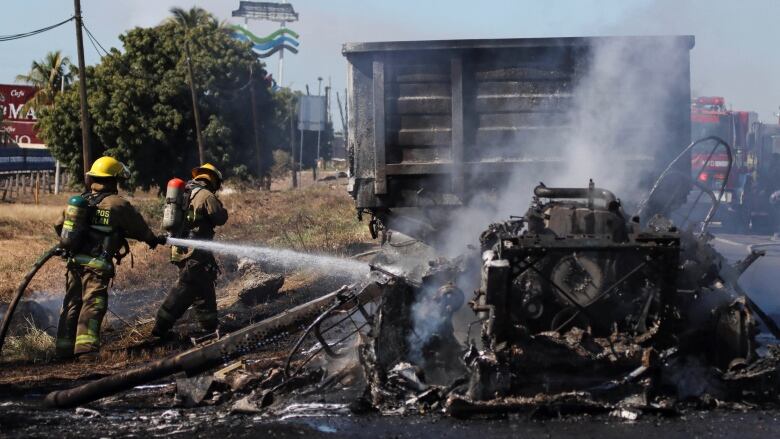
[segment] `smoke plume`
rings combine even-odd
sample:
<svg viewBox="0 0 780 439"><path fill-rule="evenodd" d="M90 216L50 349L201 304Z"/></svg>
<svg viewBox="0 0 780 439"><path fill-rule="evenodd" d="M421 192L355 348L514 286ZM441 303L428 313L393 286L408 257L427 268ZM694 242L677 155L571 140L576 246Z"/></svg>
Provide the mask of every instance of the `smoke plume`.
<svg viewBox="0 0 780 439"><path fill-rule="evenodd" d="M478 246L477 238L490 223L505 221L512 215L523 215L531 202L533 187L541 181L551 187L587 187L590 178L599 186L611 190L628 206L638 203L657 175L656 169L665 165L675 156L668 151L684 149L688 138L681 142L679 132L688 133L688 79L687 49L681 50L677 39L600 39L595 42L587 56L586 69L571 88L553 93L553 98L571 97L571 103L564 113L549 115L565 123L547 138L535 138L532 144L520 137L509 140L502 148L504 155L540 160L540 166L519 168L496 190L487 190L471 198L471 202L452 216L444 237L438 244L445 255L454 256L468 251L466 245ZM445 318L430 300L430 292L422 291L413 309L415 338L423 343L436 334ZM551 166L542 164L556 162Z"/></svg>

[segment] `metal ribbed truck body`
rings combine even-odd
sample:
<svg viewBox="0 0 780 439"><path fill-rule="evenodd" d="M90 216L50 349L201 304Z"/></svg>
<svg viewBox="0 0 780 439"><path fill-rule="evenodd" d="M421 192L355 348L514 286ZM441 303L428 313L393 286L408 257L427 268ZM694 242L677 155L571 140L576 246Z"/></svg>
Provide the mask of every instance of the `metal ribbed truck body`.
<svg viewBox="0 0 780 439"><path fill-rule="evenodd" d="M485 191L498 189L515 173L565 172L566 149L578 134L570 111L587 97L577 95L581 81L593 72L596 46L606 44L621 45L624 57L653 62L626 62L652 77L663 76L669 85L666 109L658 127L643 126L650 118L631 121L614 134L614 142L626 142L621 132L655 129L650 144L619 145L612 166L636 166L639 184L649 187L655 175L690 142L690 78L689 53L695 41L689 36L663 37L615 37L383 42L344 44L343 52L348 62L348 73L350 189L358 209L370 212L388 222L390 213L461 206ZM607 96L607 106L624 104L626 89L616 86L614 96ZM660 43L671 56L660 56L650 48ZM656 93L641 89L644 81L639 81L637 93Z"/></svg>

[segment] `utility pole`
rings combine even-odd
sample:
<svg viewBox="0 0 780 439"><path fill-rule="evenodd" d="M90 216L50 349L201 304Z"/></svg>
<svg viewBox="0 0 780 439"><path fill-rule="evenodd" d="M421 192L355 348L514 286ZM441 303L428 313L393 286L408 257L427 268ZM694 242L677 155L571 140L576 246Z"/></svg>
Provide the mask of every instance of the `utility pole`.
<svg viewBox="0 0 780 439"><path fill-rule="evenodd" d="M291 162L292 184L293 188L297 188L298 184L296 167L295 152L295 147L294 112L294 98L290 100L290 106L289 110L290 118L290 149L291 153L290 156Z"/></svg>
<svg viewBox="0 0 780 439"><path fill-rule="evenodd" d="M191 94L193 110L193 114L195 121L195 125L198 147L199 158L200 164L205 163L205 150L201 131L200 120L200 116L197 98L197 92L195 84L189 44L189 30L185 30L185 51L188 73L188 78Z"/></svg>
<svg viewBox="0 0 780 439"><path fill-rule="evenodd" d="M300 141L299 156L298 158L299 162L300 180L300 185L302 188L303 184L303 166L302 162L303 152L304 132L302 124L300 127L299 125L300 131ZM299 124L301 123L299 120Z"/></svg>
<svg viewBox="0 0 780 439"><path fill-rule="evenodd" d="M61 176L61 165L58 159L55 163L55 172L54 193L55 195L59 194L59 188ZM64 73L61 77L61 81L60 94L64 93L65 89L65 76Z"/></svg>
<svg viewBox="0 0 780 439"><path fill-rule="evenodd" d="M87 182L86 172L90 169L92 162L92 151L90 139L91 123L88 111L87 94L87 85L85 69L82 29L82 20L80 0L74 0L74 10L76 30L79 74L79 81L81 116L82 142L82 149L85 185Z"/></svg>
<svg viewBox="0 0 780 439"><path fill-rule="evenodd" d="M279 87L283 87L284 81L284 68L283 70L284 62L284 53L285 51L283 47L279 51L278 74L279 81L278 82ZM280 24L280 28L286 28L286 21L282 20ZM286 4L288 0L282 0L281 4Z"/></svg>
<svg viewBox="0 0 780 439"><path fill-rule="evenodd" d="M313 179L316 183L317 177L317 169L319 165L320 157L321 128L322 120L320 126L318 126L317 137L317 146L315 159L315 163L313 169ZM322 77L318 77L318 97L321 97L322 87L322 83L323 79Z"/></svg>
<svg viewBox="0 0 780 439"><path fill-rule="evenodd" d="M262 173L262 160L261 147L259 137L259 131L256 104L256 95L254 79L253 64L250 67L250 93L252 109L252 114L254 137L254 144L257 163L256 162L258 176L263 183L263 187L265 187L265 177ZM266 188L270 190L270 185Z"/></svg>

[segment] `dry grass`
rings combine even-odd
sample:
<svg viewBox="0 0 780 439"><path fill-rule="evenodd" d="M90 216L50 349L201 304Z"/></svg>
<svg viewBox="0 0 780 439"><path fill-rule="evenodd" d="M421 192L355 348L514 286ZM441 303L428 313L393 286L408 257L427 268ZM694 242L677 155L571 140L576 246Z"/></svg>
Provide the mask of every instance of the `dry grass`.
<svg viewBox="0 0 780 439"><path fill-rule="evenodd" d="M344 180L314 183L309 179L304 179L305 187L299 190L264 191L250 190L239 192L228 189L220 196L230 215L228 223L217 231L217 240L290 248L297 250L339 254L353 254L358 246L371 241L366 225L357 221L353 201L346 192ZM59 217L70 193L57 196L45 195L39 205L17 203L0 205L0 244L5 250L0 253L0 302L7 302L18 283L38 256L57 241L52 226ZM130 268L130 258L126 258L118 268L112 289L133 292L165 290L176 280L176 269L168 262L169 250L163 247L151 252L144 243L130 242L135 266ZM141 324L135 331L122 327L109 334L101 354L101 368L114 369L119 366L146 361L164 353L128 354L121 349L136 344L150 329ZM61 296L64 288L64 263L57 261L43 267L30 286L30 291L45 292ZM45 361L53 351L53 346L45 345L42 331L26 333L19 341L23 344L25 339L31 342L29 352L15 346L17 360ZM136 193L129 200L139 209L154 230L159 230L163 202L154 194ZM308 273L291 273L282 290L292 293L319 281ZM42 371L36 380L51 376L77 376L82 367L74 364L65 371ZM22 380L32 379L34 371L19 371L12 374ZM158 303L149 303L142 311L151 319ZM227 295L230 288L219 288L218 297ZM84 366L84 373L94 370L94 366ZM275 187L284 187L287 183L276 181ZM224 299L219 301L223 306L228 302ZM0 375L11 371L5 369Z"/></svg>
<svg viewBox="0 0 780 439"><path fill-rule="evenodd" d="M53 357L54 351L54 338L41 329L37 328L31 320L27 319L20 335L7 337L3 349L3 355L9 361L20 360L34 363L47 362Z"/></svg>
<svg viewBox="0 0 780 439"><path fill-rule="evenodd" d="M38 257L47 249L58 242L53 226L59 218L70 194L56 196L48 196L46 204L39 205L18 203L0 205L0 245L3 250L0 254L0 301L6 302L10 299L18 284ZM133 289L139 286L161 288L170 283L175 276L175 269L168 264L168 252L162 248L151 252L144 243L131 242L134 269L130 269L131 261L129 256L117 270L114 287L121 289ZM44 266L35 277L29 288L29 290L55 293L63 290L65 279L64 263L55 260ZM130 200L145 216L154 230L158 228L161 209L156 197L138 194Z"/></svg>
<svg viewBox="0 0 780 439"><path fill-rule="evenodd" d="M347 254L353 245L366 242L371 239L365 224L357 221L353 202L342 184L319 184L292 191L237 193L223 198L231 216L228 226L220 230L219 237L226 240L254 243L303 251L321 252L335 254Z"/></svg>
<svg viewBox="0 0 780 439"><path fill-rule="evenodd" d="M249 191L240 193L228 191L221 197L230 214L230 219L224 227L219 228L216 239L336 254L349 254L353 245L370 241L366 225L357 221L353 202L347 193L341 179L341 183L309 185L303 189L292 191ZM41 205L16 203L0 205L0 245L4 249L0 254L0 301L8 301L19 282L35 260L58 239L52 227L60 216L69 194L56 196L50 195L43 198ZM131 260L127 257L117 269L114 288L125 290L144 288L166 288L175 279L176 269L168 263L169 250L162 248L152 251L143 243L131 242L134 267L130 267ZM30 285L32 291L57 292L63 289L65 272L63 263L47 263ZM158 230L162 211L162 202L154 194L136 193L130 200L144 216L154 230Z"/></svg>
<svg viewBox="0 0 780 439"><path fill-rule="evenodd" d="M3 250L0 253L0 300L8 300L26 272L39 256L47 249L56 243L56 235L53 229L53 225L59 218L66 200L63 195L61 205L47 204L43 205L21 204L6 204L0 205L0 246ZM55 264L48 264L34 281L30 288L42 290L56 278L62 279L64 271L53 269Z"/></svg>

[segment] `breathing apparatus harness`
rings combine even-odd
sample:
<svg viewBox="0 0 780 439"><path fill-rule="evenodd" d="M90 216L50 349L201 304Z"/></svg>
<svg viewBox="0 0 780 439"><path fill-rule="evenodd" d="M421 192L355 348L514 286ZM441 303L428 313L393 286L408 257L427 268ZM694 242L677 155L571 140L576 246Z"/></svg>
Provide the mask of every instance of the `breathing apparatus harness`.
<svg viewBox="0 0 780 439"><path fill-rule="evenodd" d="M168 182L166 194L166 203L164 209L162 227L170 237L190 239L196 238L209 239L213 237L213 228L209 229L207 222L208 218L204 217L192 203L199 192L207 188L206 184L197 180L192 180L186 183L182 179L174 178ZM172 245L171 250L171 262L176 263L182 262L194 254L194 250L190 248Z"/></svg>
<svg viewBox="0 0 780 439"><path fill-rule="evenodd" d="M60 236L60 248L64 250L68 257L68 261L74 261L78 265L102 271L113 272L114 267L113 263L115 259L117 265L121 264L121 260L130 253L129 243L110 223L110 210L97 208L99 204L112 193L108 192L89 192L78 196L74 196L69 199L65 214L65 218Z"/></svg>
<svg viewBox="0 0 780 439"><path fill-rule="evenodd" d="M197 227L198 218L197 213L193 207L192 202L197 193L205 188L199 184L187 183L178 178L172 178L167 185L165 204L163 214L162 228L172 237L181 238L190 238L194 227Z"/></svg>

